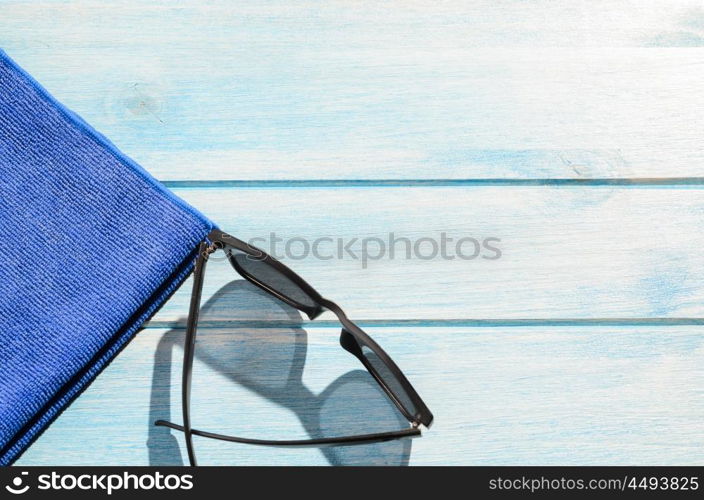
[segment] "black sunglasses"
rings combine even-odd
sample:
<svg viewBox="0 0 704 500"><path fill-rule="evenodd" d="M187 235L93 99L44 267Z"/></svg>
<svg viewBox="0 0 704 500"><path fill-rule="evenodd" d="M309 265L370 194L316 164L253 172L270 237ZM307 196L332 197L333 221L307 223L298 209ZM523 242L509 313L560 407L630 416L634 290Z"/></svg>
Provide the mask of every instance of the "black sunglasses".
<svg viewBox="0 0 704 500"><path fill-rule="evenodd" d="M331 301L324 298L299 276L283 264L261 250L219 230L213 230L199 247L195 265L193 288L186 331L182 380L182 398L183 426L159 419L155 424L184 432L190 464L194 467L197 463L193 443L192 435L238 443L268 446L285 446L314 447L365 444L419 436L421 432L419 426L430 427L433 415L398 367L376 342L360 328L346 317L341 308ZM243 438L198 430L191 427L190 410L191 384L197 326L206 264L210 254L220 249L224 251L235 270L245 279L287 304L303 312L312 320L327 310L335 314L342 325L340 343L343 348L358 358L410 424L409 428L390 432L301 440L270 440Z"/></svg>

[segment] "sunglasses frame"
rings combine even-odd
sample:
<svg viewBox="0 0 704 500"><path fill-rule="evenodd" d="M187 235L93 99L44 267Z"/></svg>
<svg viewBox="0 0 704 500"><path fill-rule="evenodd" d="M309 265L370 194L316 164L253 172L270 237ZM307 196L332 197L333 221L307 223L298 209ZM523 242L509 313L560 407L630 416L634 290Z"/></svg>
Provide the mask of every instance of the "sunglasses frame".
<svg viewBox="0 0 704 500"><path fill-rule="evenodd" d="M197 465L192 436L194 435L238 443L271 446L338 446L379 442L408 437L415 437L421 434L419 426L430 427L434 418L432 414L400 369L378 344L358 326L349 319L338 305L322 296L310 285L292 270L263 251L215 228L199 246L194 271L194 280L187 324L182 379L182 396L183 426L161 420L154 424L184 432L190 465ZM201 303L205 268L209 255L220 249L225 251L232 266L243 278L287 304L303 312L312 320L327 310L335 314L342 326L340 341L341 346L360 360L363 365L412 426L406 430L362 435L289 441L249 439L201 431L191 427L190 409L192 372L194 357L196 332ZM315 305L301 304L259 280L238 264L231 250L236 250L255 260L265 262L302 290ZM403 405L402 399L364 355L362 347L367 347L378 357L398 383L415 410L413 413Z"/></svg>

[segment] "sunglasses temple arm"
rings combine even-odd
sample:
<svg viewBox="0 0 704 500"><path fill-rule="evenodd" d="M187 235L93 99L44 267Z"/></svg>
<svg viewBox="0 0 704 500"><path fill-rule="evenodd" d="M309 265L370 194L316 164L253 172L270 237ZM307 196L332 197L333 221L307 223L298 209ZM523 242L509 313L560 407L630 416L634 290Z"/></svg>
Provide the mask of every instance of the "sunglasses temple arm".
<svg viewBox="0 0 704 500"><path fill-rule="evenodd" d="M302 440L266 440L245 438L212 433L195 429L191 429L191 434L207 438L237 443L262 446L281 447L309 447L340 446L375 443L404 438L410 438L420 436L421 432L419 428L412 427L404 430L380 433ZM183 432L185 427L163 420L157 420L154 425L166 427Z"/></svg>
<svg viewBox="0 0 704 500"><path fill-rule="evenodd" d="M203 285L204 269L207 261L206 252L208 244L204 242L199 245L194 272L194 278L186 335L182 379L182 407L185 438L190 465L195 466L197 463L192 438L192 431L190 425L190 405L191 383L195 344L196 328L198 318Z"/></svg>

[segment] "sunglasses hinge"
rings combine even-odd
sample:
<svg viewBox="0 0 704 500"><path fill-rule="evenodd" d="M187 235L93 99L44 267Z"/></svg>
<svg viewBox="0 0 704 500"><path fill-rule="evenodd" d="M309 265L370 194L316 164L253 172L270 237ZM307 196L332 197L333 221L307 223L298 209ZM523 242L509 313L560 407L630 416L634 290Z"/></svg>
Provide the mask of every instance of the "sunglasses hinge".
<svg viewBox="0 0 704 500"><path fill-rule="evenodd" d="M218 244L218 242L212 242L202 251L202 255L205 260L208 260L209 256L216 251L221 248L221 244Z"/></svg>

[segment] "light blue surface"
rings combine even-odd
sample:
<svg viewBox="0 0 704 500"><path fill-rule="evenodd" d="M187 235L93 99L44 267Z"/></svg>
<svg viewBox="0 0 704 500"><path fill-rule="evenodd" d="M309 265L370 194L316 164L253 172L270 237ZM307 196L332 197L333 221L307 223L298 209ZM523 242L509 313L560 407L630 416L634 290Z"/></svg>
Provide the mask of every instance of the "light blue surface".
<svg viewBox="0 0 704 500"><path fill-rule="evenodd" d="M286 261L368 328L406 372L437 417L436 425L408 449L362 450L357 457L331 457L317 450L267 450L198 441L203 463L262 464L397 463L430 464L702 464L704 279L701 132L704 128L704 14L698 1L653 1L645 8L632 2L385 2L258 2L148 2L72 2L0 1L3 17L0 44L55 95L161 180L226 230L247 239L275 232L282 237L438 236L443 230L458 236L499 236L503 255L498 261L380 260L364 269L352 259ZM19 464L179 464L183 444L150 426L156 416L178 417L180 346L189 281L90 388L23 457ZM215 429L221 424L248 437L303 436L314 415L291 400L262 394L231 373L203 362L196 368L196 424ZM364 429L364 413L383 415L384 407L356 373L360 367L340 349L330 317L322 317L322 327L303 323L306 359L300 383L314 400L344 374L351 406L335 405L332 414ZM237 296L227 314L210 322L213 345L224 347L270 310ZM275 328L253 334L265 347L240 360L270 382L292 342ZM233 278L225 268L207 281L204 301Z"/></svg>

